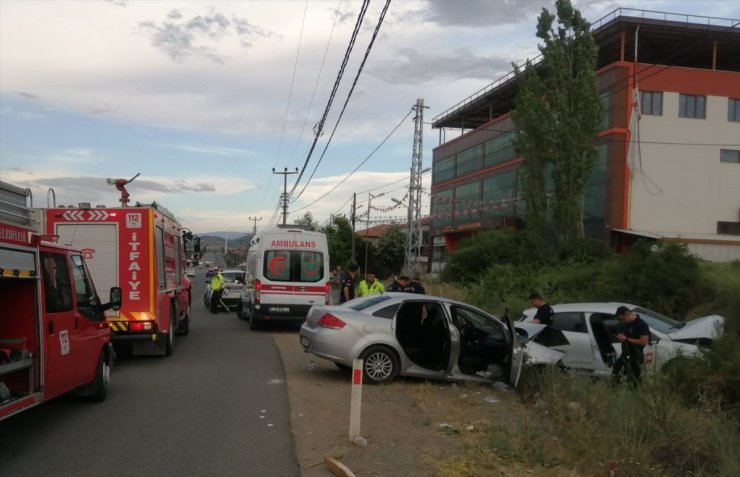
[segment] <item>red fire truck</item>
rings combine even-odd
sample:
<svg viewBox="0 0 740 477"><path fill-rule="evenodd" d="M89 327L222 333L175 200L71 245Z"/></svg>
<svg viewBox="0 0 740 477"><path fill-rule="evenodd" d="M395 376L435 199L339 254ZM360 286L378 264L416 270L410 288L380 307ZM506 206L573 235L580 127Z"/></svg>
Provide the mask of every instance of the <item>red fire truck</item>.
<svg viewBox="0 0 740 477"><path fill-rule="evenodd" d="M191 298L191 283L184 275L186 260L183 237L188 233L168 210L156 203L127 207L128 195L123 189L121 201L123 206L114 208L92 207L82 203L77 207L36 209L38 220L43 226L42 232L58 235L60 243L81 248L95 281L102 286L118 286L122 289L123 303L120 310L107 312L106 317L110 325L114 346L129 343L134 354L172 355L175 334L187 334L189 329Z"/></svg>
<svg viewBox="0 0 740 477"><path fill-rule="evenodd" d="M72 390L99 402L105 399L114 355L110 342L110 332L104 316L105 310L120 307L121 289L111 288L111 303L101 304L80 250L54 243L52 237L45 237L34 233L25 190L0 181L0 305L0 420Z"/></svg>

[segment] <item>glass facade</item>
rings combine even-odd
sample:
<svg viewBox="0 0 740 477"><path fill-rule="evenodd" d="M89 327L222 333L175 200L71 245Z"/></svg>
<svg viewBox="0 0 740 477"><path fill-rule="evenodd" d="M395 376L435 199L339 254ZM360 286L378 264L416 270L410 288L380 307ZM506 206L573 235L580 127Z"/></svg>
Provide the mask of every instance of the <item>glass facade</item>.
<svg viewBox="0 0 740 477"><path fill-rule="evenodd" d="M484 167L491 167L503 163L513 159L516 157L516 152L514 146L515 133L512 131L490 140L485 143L485 152Z"/></svg>
<svg viewBox="0 0 740 477"><path fill-rule="evenodd" d="M456 166L456 177L461 177L480 170L481 169L482 149L482 145L478 145L461 152L457 155Z"/></svg>
<svg viewBox="0 0 740 477"><path fill-rule="evenodd" d="M483 188L484 214L494 217L513 217L516 213L516 207L515 203L516 195L517 175L517 170L510 170L510 171L488 178L483 181Z"/></svg>
<svg viewBox="0 0 740 477"><path fill-rule="evenodd" d="M454 218L454 223L458 224L479 221L481 216L480 209L480 181L476 181L455 188L454 202L455 206L454 209L455 213Z"/></svg>

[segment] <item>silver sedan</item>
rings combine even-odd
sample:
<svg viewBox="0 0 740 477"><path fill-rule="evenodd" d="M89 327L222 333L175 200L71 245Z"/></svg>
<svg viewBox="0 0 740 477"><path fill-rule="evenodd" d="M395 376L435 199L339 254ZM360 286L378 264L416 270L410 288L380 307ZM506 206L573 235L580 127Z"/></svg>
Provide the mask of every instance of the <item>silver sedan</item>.
<svg viewBox="0 0 740 477"><path fill-rule="evenodd" d="M341 305L312 307L300 331L300 341L305 351L334 362L341 369L350 369L356 358L363 359L364 381L370 383L387 383L399 375L446 380L488 382L502 380L516 387L520 375L525 353L532 364L557 364L562 353L528 341L528 337L534 336L544 325L529 325L527 331L515 329L508 317L500 319L470 305L443 297L393 292L356 299Z"/></svg>

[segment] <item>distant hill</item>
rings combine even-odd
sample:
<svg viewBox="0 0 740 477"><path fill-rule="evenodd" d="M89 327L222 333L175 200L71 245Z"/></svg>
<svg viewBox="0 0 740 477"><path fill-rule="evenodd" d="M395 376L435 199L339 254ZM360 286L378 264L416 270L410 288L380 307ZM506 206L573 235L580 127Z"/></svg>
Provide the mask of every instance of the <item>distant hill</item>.
<svg viewBox="0 0 740 477"><path fill-rule="evenodd" d="M197 234L201 240L201 246L205 245L209 249L214 250L225 245L226 237L221 235L222 232L210 232L203 234ZM228 235L228 248L244 248L248 247L252 234L245 235L241 233L232 233L235 235ZM232 234L230 231L228 234Z"/></svg>

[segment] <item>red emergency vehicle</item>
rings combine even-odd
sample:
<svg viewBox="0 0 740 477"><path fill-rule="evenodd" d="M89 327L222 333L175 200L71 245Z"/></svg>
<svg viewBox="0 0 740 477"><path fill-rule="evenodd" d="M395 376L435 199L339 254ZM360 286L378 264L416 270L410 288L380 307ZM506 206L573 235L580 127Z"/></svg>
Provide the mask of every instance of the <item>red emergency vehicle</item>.
<svg viewBox="0 0 740 477"><path fill-rule="evenodd" d="M137 204L133 207L91 208L85 204L72 208L49 208L36 210L38 219L43 225L43 233L57 234L60 243L81 248L96 283L102 286L118 286L122 289L123 303L119 310L106 312L106 318L110 324L113 343L117 346L125 342L131 343L133 354L172 355L175 333L188 334L189 328L191 297L191 283L184 274L186 260L182 226L169 211L157 203Z"/></svg>
<svg viewBox="0 0 740 477"><path fill-rule="evenodd" d="M114 357L108 324L105 320L104 310L120 306L120 288L111 288L111 303L101 304L81 251L46 240L51 238L34 233L25 190L0 181L0 318L0 420L73 390L98 402L105 399Z"/></svg>

